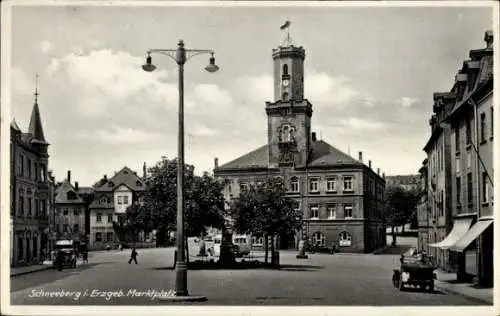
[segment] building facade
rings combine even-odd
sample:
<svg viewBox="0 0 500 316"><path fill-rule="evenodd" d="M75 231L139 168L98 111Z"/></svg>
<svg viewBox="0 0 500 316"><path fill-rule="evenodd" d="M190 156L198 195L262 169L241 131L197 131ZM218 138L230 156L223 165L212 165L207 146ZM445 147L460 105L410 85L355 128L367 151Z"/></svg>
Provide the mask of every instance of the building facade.
<svg viewBox="0 0 500 316"><path fill-rule="evenodd" d="M146 190L144 179L140 177L128 167L124 167L111 178L109 180L106 175L94 186L94 198L89 207L90 213L90 234L89 247L92 249L103 249L108 245L112 247L116 247L119 241L113 227L113 222L117 222L120 216L125 214L126 209L134 203L139 201Z"/></svg>
<svg viewBox="0 0 500 316"><path fill-rule="evenodd" d="M322 140L318 140L312 129L313 106L304 96L304 71L305 49L287 44L273 50L272 56L274 65L274 102L266 102L265 108L267 116L268 128L267 144L219 167L217 157L214 168L214 175L225 183L224 194L226 200L236 197L251 184L263 183L267 177L282 177L288 187L288 193L295 201L296 208L301 210L303 215L303 224L302 231L280 236L280 248L296 248L299 240L305 238L312 240L315 244L328 246L334 244L340 246L340 251L351 252L369 252L386 245L385 225L382 218L385 182L379 171L375 172L371 167L371 161L366 165L363 161L361 152L357 160Z"/></svg>
<svg viewBox="0 0 500 316"><path fill-rule="evenodd" d="M81 244L85 242L85 203L78 193L78 184L75 183L76 187L71 184L71 172L68 171L67 177L56 189L54 201L54 224L57 239L69 239L75 241L76 244Z"/></svg>
<svg viewBox="0 0 500 316"><path fill-rule="evenodd" d="M464 61L463 65L458 73L454 89L458 92L455 107L446 120L450 125L452 130L452 168L454 172L454 179L452 187L454 197L453 204L453 218L456 226L462 221L467 220L466 227L456 239L457 240L450 248L459 258L458 278L469 279L476 276L483 285L493 285L493 130L494 126L493 101L493 35L491 31L486 31L484 39L487 47L481 49L477 49L469 51L469 60Z"/></svg>
<svg viewBox="0 0 500 316"><path fill-rule="evenodd" d="M432 227L431 224L431 213L429 205L428 188L428 172L427 168L428 160L426 157L422 163L421 169L420 167L419 171L419 175L420 185L418 189L420 196L417 206L418 239L418 243L417 245L419 250L424 250L429 251L430 231Z"/></svg>
<svg viewBox="0 0 500 316"><path fill-rule="evenodd" d="M420 186L420 175L395 175L393 176L386 176L386 186L389 187L396 187L394 186L402 187L405 191L419 190Z"/></svg>
<svg viewBox="0 0 500 316"><path fill-rule="evenodd" d="M11 182L10 180L11 200L10 212L11 222L11 266L36 264L40 261L41 255L48 245L49 186L48 169L49 158L48 149L49 144L45 139L39 107L36 98L35 100L27 133L22 132L14 119L10 127L11 136L10 141L11 153L10 162Z"/></svg>
<svg viewBox="0 0 500 316"><path fill-rule="evenodd" d="M454 93L434 93L433 98L433 114L429 122L431 129L431 135L423 150L427 153L428 164L427 162L427 194L430 217L428 229L429 247L426 251L433 256L438 266L445 271L454 271L455 267L455 263L447 248L433 247L431 246L444 239L450 231L452 226L451 213L451 161L450 140L451 130L449 126L442 123L453 107L454 103Z"/></svg>
<svg viewBox="0 0 500 316"><path fill-rule="evenodd" d="M470 50L469 55L469 60L464 61L462 67L456 76L454 85L451 92L454 96L454 107L446 117L445 122L451 131L449 138L451 143L450 162L452 177L450 184L452 192L451 208L450 215L453 221L453 228L446 238L433 246L448 249L456 259L456 265L457 279L465 281L477 277L482 284L493 285L493 140L493 35L491 31L486 31L485 36L486 47L482 49Z"/></svg>

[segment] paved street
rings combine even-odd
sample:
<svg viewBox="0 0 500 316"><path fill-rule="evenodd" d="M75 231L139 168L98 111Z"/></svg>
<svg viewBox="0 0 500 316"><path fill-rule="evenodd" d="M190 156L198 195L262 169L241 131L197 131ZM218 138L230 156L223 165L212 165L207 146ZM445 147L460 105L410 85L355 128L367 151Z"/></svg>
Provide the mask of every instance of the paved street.
<svg viewBox="0 0 500 316"><path fill-rule="evenodd" d="M253 269L249 270L200 270L188 272L188 286L191 295L201 294L207 296L207 302L197 304L222 305L226 304L251 305L429 305L476 305L478 304L460 296L442 293L430 293L414 291L401 292L393 287L391 282L392 268L398 267L398 255L360 255L340 254L332 255L318 254L310 255L309 259L297 260L293 251L281 252L282 270ZM105 304L122 305L145 305L168 304L151 298L129 295L128 290L146 291L152 289L168 291L174 288L175 271L171 269L173 261L173 248L163 248L159 249L139 249L138 264L127 264L129 251L93 252L88 265L62 271L48 270L11 278L11 304L57 305L62 304L97 305ZM55 292L62 290L83 293L77 300L73 297L30 297L34 294ZM103 297L91 297L91 291L118 291L123 290L121 297L113 297L108 300ZM88 295L82 296L86 290Z"/></svg>

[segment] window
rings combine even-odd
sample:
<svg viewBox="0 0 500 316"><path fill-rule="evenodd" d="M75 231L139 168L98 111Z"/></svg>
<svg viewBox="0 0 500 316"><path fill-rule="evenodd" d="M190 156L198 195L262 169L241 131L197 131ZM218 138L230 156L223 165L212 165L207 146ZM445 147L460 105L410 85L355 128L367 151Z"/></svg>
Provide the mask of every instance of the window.
<svg viewBox="0 0 500 316"><path fill-rule="evenodd" d="M336 205L334 204L332 204L327 207L328 219L335 219L336 217Z"/></svg>
<svg viewBox="0 0 500 316"><path fill-rule="evenodd" d="M480 136L481 142L485 142L486 140L486 117L485 113L481 113L480 118Z"/></svg>
<svg viewBox="0 0 500 316"><path fill-rule="evenodd" d="M106 235L106 239L108 242L112 242L113 240L113 232L107 232Z"/></svg>
<svg viewBox="0 0 500 316"><path fill-rule="evenodd" d="M457 174L460 173L460 158L458 157L454 160L456 160L455 164L456 166L456 170L455 170Z"/></svg>
<svg viewBox="0 0 500 316"><path fill-rule="evenodd" d="M246 183L240 183L240 191L242 192L247 191L248 187L248 184Z"/></svg>
<svg viewBox="0 0 500 316"><path fill-rule="evenodd" d="M102 242L102 233L100 232L96 232L95 235L95 241L98 242Z"/></svg>
<svg viewBox="0 0 500 316"><path fill-rule="evenodd" d="M69 215L69 210L68 209L64 209L63 211L63 215L65 216Z"/></svg>
<svg viewBox="0 0 500 316"><path fill-rule="evenodd" d="M27 161L27 174L28 178L30 178L31 180L32 174L32 163L31 159L28 158Z"/></svg>
<svg viewBox="0 0 500 316"><path fill-rule="evenodd" d="M282 101L288 101L289 97L289 93L288 92L284 92L283 95L282 99L284 100Z"/></svg>
<svg viewBox="0 0 500 316"><path fill-rule="evenodd" d="M20 170L19 174L22 176L24 176L24 156L22 155L20 155Z"/></svg>
<svg viewBox="0 0 500 316"><path fill-rule="evenodd" d="M311 205L310 209L311 213L310 218L313 219L319 219L319 206L317 205Z"/></svg>
<svg viewBox="0 0 500 316"><path fill-rule="evenodd" d="M320 232L315 232L313 236L313 241L316 246L324 246L325 244L325 236L324 234Z"/></svg>
<svg viewBox="0 0 500 316"><path fill-rule="evenodd" d="M67 224L63 224L63 228L62 229L63 233L68 233L69 231L69 225Z"/></svg>
<svg viewBox="0 0 500 316"><path fill-rule="evenodd" d="M347 204L345 205L344 206L344 216L346 219L353 218L353 206L351 204Z"/></svg>
<svg viewBox="0 0 500 316"><path fill-rule="evenodd" d="M113 214L108 214L108 220L107 218L108 223L112 223L113 221Z"/></svg>
<svg viewBox="0 0 500 316"><path fill-rule="evenodd" d="M73 232L75 232L75 233L79 232L79 225L78 224L74 224L73 227Z"/></svg>
<svg viewBox="0 0 500 316"><path fill-rule="evenodd" d="M32 199L30 198L28 198L28 216L32 217L30 216L32 216Z"/></svg>
<svg viewBox="0 0 500 316"><path fill-rule="evenodd" d="M106 204L107 202L107 198L106 197L102 197L100 200L100 204Z"/></svg>
<svg viewBox="0 0 500 316"><path fill-rule="evenodd" d="M35 203L34 202L35 206L35 218L38 218L39 216L39 205L38 200L35 199L34 201Z"/></svg>
<svg viewBox="0 0 500 316"><path fill-rule="evenodd" d="M299 182L297 177L292 177L291 179L290 188L291 192L299 192Z"/></svg>
<svg viewBox="0 0 500 316"><path fill-rule="evenodd" d="M351 176L346 176L344 177L343 178L343 190L346 191L353 191L353 177Z"/></svg>
<svg viewBox="0 0 500 316"><path fill-rule="evenodd" d="M19 216L23 217L25 213L24 204L24 198L25 197L21 196L20 197L19 203L20 201L19 210Z"/></svg>
<svg viewBox="0 0 500 316"><path fill-rule="evenodd" d="M336 178L328 178L327 181L327 191L330 192L335 192L336 190Z"/></svg>
<svg viewBox="0 0 500 316"><path fill-rule="evenodd" d="M288 74L288 65L286 64L284 64L282 68L282 74L283 76L287 76Z"/></svg>
<svg viewBox="0 0 500 316"><path fill-rule="evenodd" d="M125 196L127 195L123 196L123 203L124 205L128 205L129 203L128 199L129 197L130 196Z"/></svg>
<svg viewBox="0 0 500 316"><path fill-rule="evenodd" d="M457 153L460 152L460 130L458 125L455 129L455 150Z"/></svg>
<svg viewBox="0 0 500 316"><path fill-rule="evenodd" d="M100 223L101 221L102 223L102 215L101 213L97 213L96 216L96 222Z"/></svg>
<svg viewBox="0 0 500 316"><path fill-rule="evenodd" d="M491 131L490 132L492 138L494 134L494 111L492 106L490 109L490 127Z"/></svg>
<svg viewBox="0 0 500 316"><path fill-rule="evenodd" d="M471 168L472 160L471 156L471 152L470 151L466 153L467 157L467 168L469 169Z"/></svg>
<svg viewBox="0 0 500 316"><path fill-rule="evenodd" d="M79 214L79 212L76 208L73 212L74 216L78 216Z"/></svg>
<svg viewBox="0 0 500 316"><path fill-rule="evenodd" d="M309 188L310 192L319 192L319 178L311 178L309 183L310 187Z"/></svg>
<svg viewBox="0 0 500 316"><path fill-rule="evenodd" d="M461 179L460 177L456 177L456 199L457 207L460 208L461 202Z"/></svg>
<svg viewBox="0 0 500 316"><path fill-rule="evenodd" d="M300 210L300 203L296 201L294 201L293 204L293 209L297 212L301 211Z"/></svg>
<svg viewBox="0 0 500 316"><path fill-rule="evenodd" d="M257 180L256 182L256 186L259 187L263 185L264 185L264 181L261 180Z"/></svg>
<svg viewBox="0 0 500 316"><path fill-rule="evenodd" d="M471 124L471 121L469 117L467 117L466 120L466 145L470 145L472 142Z"/></svg>
<svg viewBox="0 0 500 316"><path fill-rule="evenodd" d="M488 175L486 171L485 170L482 174L482 184L483 188L482 197L483 202L488 202L489 198L489 182Z"/></svg>
<svg viewBox="0 0 500 316"><path fill-rule="evenodd" d="M119 205L123 204L123 197L120 195L118 195L117 198L117 204Z"/></svg>
<svg viewBox="0 0 500 316"><path fill-rule="evenodd" d="M470 171L467 175L467 200L469 204L471 204L473 200L473 195L472 178L472 174Z"/></svg>
<svg viewBox="0 0 500 316"><path fill-rule="evenodd" d="M351 236L348 232L344 231L339 234L339 246L342 247L347 247L351 246Z"/></svg>

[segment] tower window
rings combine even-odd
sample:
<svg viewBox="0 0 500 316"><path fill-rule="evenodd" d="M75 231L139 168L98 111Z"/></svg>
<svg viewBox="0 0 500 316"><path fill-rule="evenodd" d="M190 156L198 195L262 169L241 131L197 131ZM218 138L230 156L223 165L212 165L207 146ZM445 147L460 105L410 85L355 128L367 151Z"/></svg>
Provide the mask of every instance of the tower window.
<svg viewBox="0 0 500 316"><path fill-rule="evenodd" d="M288 72L288 65L286 64L284 64L282 68L282 75L285 76L289 75Z"/></svg>
<svg viewBox="0 0 500 316"><path fill-rule="evenodd" d="M284 92L283 95L282 99L284 100L282 101L288 101L289 97L289 93L288 92Z"/></svg>

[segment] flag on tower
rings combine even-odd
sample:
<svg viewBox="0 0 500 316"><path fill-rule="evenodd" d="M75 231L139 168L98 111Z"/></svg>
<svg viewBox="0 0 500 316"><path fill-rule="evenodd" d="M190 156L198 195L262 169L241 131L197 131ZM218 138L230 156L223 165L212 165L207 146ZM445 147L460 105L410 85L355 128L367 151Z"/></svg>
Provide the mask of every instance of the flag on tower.
<svg viewBox="0 0 500 316"><path fill-rule="evenodd" d="M280 25L280 30L284 30L288 28L289 28L289 27L291 23L291 21L287 20L281 27Z"/></svg>

